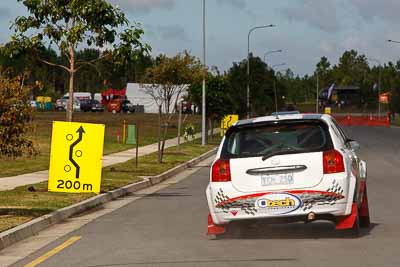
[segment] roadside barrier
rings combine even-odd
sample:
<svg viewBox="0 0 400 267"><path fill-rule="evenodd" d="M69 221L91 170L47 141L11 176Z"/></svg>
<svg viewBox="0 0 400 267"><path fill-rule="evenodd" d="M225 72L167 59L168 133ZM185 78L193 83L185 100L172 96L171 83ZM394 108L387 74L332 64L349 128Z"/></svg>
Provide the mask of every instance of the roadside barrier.
<svg viewBox="0 0 400 267"><path fill-rule="evenodd" d="M377 126L390 127L390 120L389 116L375 116L371 114L367 115L341 115L333 114L333 116L340 125L349 126Z"/></svg>

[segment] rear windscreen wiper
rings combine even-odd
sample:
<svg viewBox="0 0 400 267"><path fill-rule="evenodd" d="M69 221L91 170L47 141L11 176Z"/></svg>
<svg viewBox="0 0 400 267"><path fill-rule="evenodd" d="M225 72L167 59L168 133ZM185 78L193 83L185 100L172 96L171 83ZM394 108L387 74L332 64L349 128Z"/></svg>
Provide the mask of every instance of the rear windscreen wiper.
<svg viewBox="0 0 400 267"><path fill-rule="evenodd" d="M269 158L273 156L285 154L290 154L299 152L303 152L305 151L304 149L300 149L290 148L289 147L282 150L271 152L267 154L263 155L262 160L264 161Z"/></svg>

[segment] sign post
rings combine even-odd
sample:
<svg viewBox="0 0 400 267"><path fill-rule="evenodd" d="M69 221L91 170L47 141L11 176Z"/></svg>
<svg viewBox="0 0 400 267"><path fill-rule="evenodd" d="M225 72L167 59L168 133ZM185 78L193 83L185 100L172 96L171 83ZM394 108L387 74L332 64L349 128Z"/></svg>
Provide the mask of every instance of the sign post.
<svg viewBox="0 0 400 267"><path fill-rule="evenodd" d="M126 144L132 145L136 145L136 154L135 163L136 169L138 166L138 141L139 143L138 136L138 128L137 124L131 124L133 125L128 125L127 130L127 137Z"/></svg>
<svg viewBox="0 0 400 267"><path fill-rule="evenodd" d="M101 124L95 124L71 122L61 122L55 121L53 123L51 147L48 191L56 192L79 193L100 193L101 177L104 136L105 125Z"/></svg>

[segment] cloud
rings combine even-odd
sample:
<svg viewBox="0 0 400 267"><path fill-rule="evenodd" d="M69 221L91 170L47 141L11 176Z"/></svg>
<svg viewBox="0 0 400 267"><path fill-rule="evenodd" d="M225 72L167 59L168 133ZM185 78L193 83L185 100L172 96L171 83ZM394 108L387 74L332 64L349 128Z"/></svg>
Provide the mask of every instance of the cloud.
<svg viewBox="0 0 400 267"><path fill-rule="evenodd" d="M149 30L147 32L150 36L154 38L154 37L162 40L168 40L179 41L187 42L191 41L185 30L182 26L178 25L159 25L155 26L151 25L147 25L147 27L145 27Z"/></svg>
<svg viewBox="0 0 400 267"><path fill-rule="evenodd" d="M145 14L150 12L154 9L166 9L170 10L175 7L175 0L110 0L108 1L114 5L118 5L122 10L132 13L137 13L135 14L141 13L141 14L145 13Z"/></svg>
<svg viewBox="0 0 400 267"><path fill-rule="evenodd" d="M333 42L325 41L327 40L322 40L319 44L319 49L324 53L331 54L337 51L338 51L337 43Z"/></svg>
<svg viewBox="0 0 400 267"><path fill-rule="evenodd" d="M372 0L349 0L350 3L355 7L359 14L364 20L371 23L374 17L383 21L394 22L400 22L399 10L400 10L400 0L378 0L380 1Z"/></svg>
<svg viewBox="0 0 400 267"><path fill-rule="evenodd" d="M293 2L290 2L290 6L283 7L278 9L281 13L291 21L296 22L302 22L319 29L328 32L336 32L340 30L341 26L339 20L337 16L337 3L332 0L303 0L301 6L293 6Z"/></svg>
<svg viewBox="0 0 400 267"><path fill-rule="evenodd" d="M10 14L11 13L9 9L5 7L0 7L0 17L8 17Z"/></svg>
<svg viewBox="0 0 400 267"><path fill-rule="evenodd" d="M343 40L341 44L341 47L345 50L349 50L354 49L360 51L368 51L370 45L369 41L360 37L354 36L349 36Z"/></svg>
<svg viewBox="0 0 400 267"><path fill-rule="evenodd" d="M242 9L246 7L246 2L243 0L217 0L217 3L221 5L229 5L236 8Z"/></svg>

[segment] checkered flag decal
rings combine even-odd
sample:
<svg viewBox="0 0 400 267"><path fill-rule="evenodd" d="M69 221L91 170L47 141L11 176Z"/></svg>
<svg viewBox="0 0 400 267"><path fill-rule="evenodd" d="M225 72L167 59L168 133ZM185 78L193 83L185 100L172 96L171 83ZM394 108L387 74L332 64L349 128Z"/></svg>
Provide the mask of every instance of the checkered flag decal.
<svg viewBox="0 0 400 267"><path fill-rule="evenodd" d="M337 202L336 201L341 199L344 198L343 194L344 190L336 180L334 180L331 187L330 187L325 191L328 193L333 193L331 194L309 194L305 193L300 195L299 196L303 203L302 209L305 211L312 208L315 204L320 205L333 205Z"/></svg>
<svg viewBox="0 0 400 267"><path fill-rule="evenodd" d="M223 210L223 212L228 213L231 208L239 208L245 212L247 214L256 215L254 214L258 211L255 207L255 200L253 199L247 199L245 200L241 199L233 201L228 201L231 199L222 191L224 190L220 189L217 194L215 198L216 208L219 208Z"/></svg>

